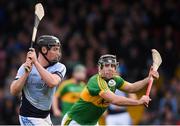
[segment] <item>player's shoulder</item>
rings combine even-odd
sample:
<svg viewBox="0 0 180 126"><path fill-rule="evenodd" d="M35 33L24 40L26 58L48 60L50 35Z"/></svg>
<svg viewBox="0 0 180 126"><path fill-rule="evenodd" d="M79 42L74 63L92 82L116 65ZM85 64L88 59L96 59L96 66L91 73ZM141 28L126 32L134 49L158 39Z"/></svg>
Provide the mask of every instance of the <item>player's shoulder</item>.
<svg viewBox="0 0 180 126"><path fill-rule="evenodd" d="M55 63L51 68L52 69L58 71L56 70L63 72L61 71L66 72L66 66L63 64L59 62Z"/></svg>
<svg viewBox="0 0 180 126"><path fill-rule="evenodd" d="M87 86L90 87L99 88L99 82L102 81L103 81L99 74L96 74L92 76L89 80Z"/></svg>
<svg viewBox="0 0 180 126"><path fill-rule="evenodd" d="M121 76L117 75L116 76L115 75L113 79L115 80L116 84L116 88L120 89L119 88L125 83L125 81Z"/></svg>
<svg viewBox="0 0 180 126"><path fill-rule="evenodd" d="M91 76L87 84L87 89L92 96L97 95L98 95L99 91L100 93L100 88L98 82L98 76L100 75L96 74L92 76Z"/></svg>
<svg viewBox="0 0 180 126"><path fill-rule="evenodd" d="M94 82L98 82L97 81L98 74L94 74L96 75L91 76L88 82L92 82L90 83Z"/></svg>
<svg viewBox="0 0 180 126"><path fill-rule="evenodd" d="M63 63L57 62L57 63L52 66L55 67L61 67L66 69L66 67Z"/></svg>
<svg viewBox="0 0 180 126"><path fill-rule="evenodd" d="M118 75L116 75L112 78L116 81L124 81L122 77Z"/></svg>

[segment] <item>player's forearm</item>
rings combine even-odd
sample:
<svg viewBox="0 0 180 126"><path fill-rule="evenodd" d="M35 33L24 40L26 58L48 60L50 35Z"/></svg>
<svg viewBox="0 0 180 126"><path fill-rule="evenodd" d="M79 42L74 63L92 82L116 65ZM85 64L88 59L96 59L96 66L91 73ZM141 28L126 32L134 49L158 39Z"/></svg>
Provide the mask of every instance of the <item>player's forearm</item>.
<svg viewBox="0 0 180 126"><path fill-rule="evenodd" d="M145 79L135 82L131 85L131 87L130 92L133 93L134 93L140 90L145 87L148 83L149 78L147 76Z"/></svg>
<svg viewBox="0 0 180 126"><path fill-rule="evenodd" d="M23 76L22 74L22 78L21 76L18 80L14 80L11 85L10 88L10 93L15 96L19 94L22 90L26 81L27 78L29 74L27 73L26 72Z"/></svg>
<svg viewBox="0 0 180 126"><path fill-rule="evenodd" d="M58 98L55 96L53 96L53 97L52 110L55 111L58 109Z"/></svg>
<svg viewBox="0 0 180 126"><path fill-rule="evenodd" d="M59 80L54 77L52 73L48 72L46 69L41 66L42 65L38 63L40 62L35 62L34 64L39 73L41 77L49 87L53 87L58 85L59 81Z"/></svg>
<svg viewBox="0 0 180 126"><path fill-rule="evenodd" d="M113 104L120 106L132 106L139 105L143 104L140 100L132 99L121 96L115 96L118 98L116 98L112 101L112 105Z"/></svg>
<svg viewBox="0 0 180 126"><path fill-rule="evenodd" d="M60 97L55 94L53 97L52 110L53 114L55 117L59 117L61 114L61 112L58 105L58 98Z"/></svg>

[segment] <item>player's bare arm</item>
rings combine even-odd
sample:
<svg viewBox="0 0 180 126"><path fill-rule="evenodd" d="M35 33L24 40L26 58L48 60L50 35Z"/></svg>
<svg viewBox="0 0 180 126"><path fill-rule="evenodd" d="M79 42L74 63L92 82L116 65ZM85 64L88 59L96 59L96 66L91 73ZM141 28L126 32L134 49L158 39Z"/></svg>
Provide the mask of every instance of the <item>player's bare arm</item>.
<svg viewBox="0 0 180 126"><path fill-rule="evenodd" d="M132 83L125 81L125 83L121 89L127 92L134 93L140 90L145 87L148 83L150 78L150 76L154 76L152 77L157 79L158 77L159 79L159 73L157 71L153 71L153 70L151 67L149 73L148 77L144 78L143 80L137 81L133 83Z"/></svg>
<svg viewBox="0 0 180 126"><path fill-rule="evenodd" d="M60 94L59 91L60 90L62 85L60 84L56 92L53 97L52 110L54 116L57 117L61 116L61 110L60 110L58 105L59 103Z"/></svg>
<svg viewBox="0 0 180 126"><path fill-rule="evenodd" d="M53 87L58 85L61 80L61 79L57 74L53 74L49 72L43 67L38 63L40 62L35 62L34 64L39 72L39 73L42 78L46 83L49 87Z"/></svg>
<svg viewBox="0 0 180 126"><path fill-rule="evenodd" d="M57 74L53 74L47 71L40 63L37 58L34 48L33 49L32 47L30 52L28 52L28 56L31 58L32 62L35 66L43 80L44 80L49 87L53 87L58 85L61 80L61 79Z"/></svg>
<svg viewBox="0 0 180 126"><path fill-rule="evenodd" d="M145 96L143 96L138 100L125 97L116 95L112 92L109 90L108 91L101 93L100 92L100 96L106 100L107 101L113 104L120 106L130 106L141 105L143 104L148 105L148 104L151 99L147 96L143 95Z"/></svg>
<svg viewBox="0 0 180 126"><path fill-rule="evenodd" d="M14 80L11 84L10 89L10 93L15 96L19 95L20 91L21 92L26 80L28 76L28 75L26 72L22 77L17 80Z"/></svg>
<svg viewBox="0 0 180 126"><path fill-rule="evenodd" d="M61 114L61 112L58 106L58 99L59 97L56 93L53 97L52 111L53 111L54 116L59 117Z"/></svg>
<svg viewBox="0 0 180 126"><path fill-rule="evenodd" d="M21 92L27 78L32 68L32 62L27 56L26 61L23 65L24 68L27 68L25 67L29 68L29 71L26 71L21 77L16 80L14 80L11 84L10 88L10 92L11 94L16 96L17 95Z"/></svg>

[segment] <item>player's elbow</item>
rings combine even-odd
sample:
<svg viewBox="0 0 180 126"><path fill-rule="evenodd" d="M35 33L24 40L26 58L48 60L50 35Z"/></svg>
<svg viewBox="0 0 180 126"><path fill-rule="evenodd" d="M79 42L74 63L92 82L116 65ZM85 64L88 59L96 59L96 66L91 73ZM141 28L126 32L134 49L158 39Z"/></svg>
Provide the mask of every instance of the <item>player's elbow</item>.
<svg viewBox="0 0 180 126"><path fill-rule="evenodd" d="M117 99L116 101L115 99L111 101L112 104L117 105Z"/></svg>
<svg viewBox="0 0 180 126"><path fill-rule="evenodd" d="M110 100L111 103L115 105L118 105L121 101L119 97L115 95L116 96L113 96Z"/></svg>
<svg viewBox="0 0 180 126"><path fill-rule="evenodd" d="M19 92L11 86L10 89L10 94L14 96L20 95L19 94Z"/></svg>
<svg viewBox="0 0 180 126"><path fill-rule="evenodd" d="M128 92L131 93L135 93L136 91L132 88L130 88Z"/></svg>
<svg viewBox="0 0 180 126"><path fill-rule="evenodd" d="M54 86L58 86L61 81L61 78L57 77L52 77L52 78L47 80L47 85L51 88L56 87Z"/></svg>
<svg viewBox="0 0 180 126"><path fill-rule="evenodd" d="M51 88L52 88L58 85L60 83L56 81L52 81L47 85Z"/></svg>
<svg viewBox="0 0 180 126"><path fill-rule="evenodd" d="M52 84L48 84L49 87L51 88L55 87L55 85L51 83Z"/></svg>
<svg viewBox="0 0 180 126"><path fill-rule="evenodd" d="M136 91L134 86L132 85L134 84L132 84L128 86L126 90L128 93L135 93Z"/></svg>
<svg viewBox="0 0 180 126"><path fill-rule="evenodd" d="M20 94L14 91L10 91L11 95L15 96L19 96L17 95Z"/></svg>

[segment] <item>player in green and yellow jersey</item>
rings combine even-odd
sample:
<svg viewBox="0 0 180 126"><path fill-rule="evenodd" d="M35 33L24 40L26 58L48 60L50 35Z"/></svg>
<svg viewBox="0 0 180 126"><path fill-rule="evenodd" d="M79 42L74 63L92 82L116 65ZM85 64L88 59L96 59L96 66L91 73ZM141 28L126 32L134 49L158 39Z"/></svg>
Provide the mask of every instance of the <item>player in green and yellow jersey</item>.
<svg viewBox="0 0 180 126"><path fill-rule="evenodd" d="M122 90L128 92L136 92L143 88L143 87L147 85L149 78L150 74L151 75L156 78L160 77L159 76L158 72L152 71L152 69L150 69L149 76L142 80L138 81L134 83L130 83L126 81L116 74L116 69L118 65L118 63L116 59L116 56L107 54L100 57L98 64L99 73L91 77L88 82L86 87L83 90L80 96L80 98L72 107L64 117L61 124L64 125L97 125L98 120L107 108L110 103L121 106L136 105L141 105L143 104L148 105L148 104L151 99L147 96L143 96L138 100L127 98L122 96L118 96L114 94L115 90L117 89Z"/></svg>
<svg viewBox="0 0 180 126"><path fill-rule="evenodd" d="M61 83L56 92L53 99L53 103L52 108L54 116L58 117L62 115L63 116L72 106L78 99L79 101L81 91L82 91L85 86L85 84L84 82L86 78L86 68L82 65L79 64L78 66L77 64L73 70L72 78L67 80L65 80ZM61 101L61 111L58 106L59 101L59 97Z"/></svg>

